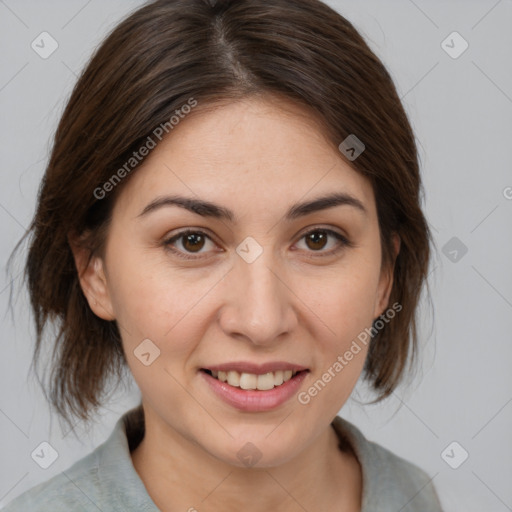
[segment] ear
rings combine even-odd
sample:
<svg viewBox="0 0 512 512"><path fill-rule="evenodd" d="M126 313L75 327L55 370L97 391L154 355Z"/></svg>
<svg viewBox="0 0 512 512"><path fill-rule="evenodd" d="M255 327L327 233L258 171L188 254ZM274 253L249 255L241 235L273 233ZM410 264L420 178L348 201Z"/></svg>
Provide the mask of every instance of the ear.
<svg viewBox="0 0 512 512"><path fill-rule="evenodd" d="M72 251L79 278L81 288L88 302L91 309L98 317L108 321L114 320L115 316L113 311L108 284L105 272L103 259L97 255L93 255L89 259L90 250L76 240L68 237L69 244Z"/></svg>
<svg viewBox="0 0 512 512"><path fill-rule="evenodd" d="M396 259L400 251L400 247L401 243L399 235L397 233L393 233L393 253L392 262L386 268L382 268L378 286L375 308L373 318L377 318L382 315L388 306L389 300L393 286L393 276Z"/></svg>

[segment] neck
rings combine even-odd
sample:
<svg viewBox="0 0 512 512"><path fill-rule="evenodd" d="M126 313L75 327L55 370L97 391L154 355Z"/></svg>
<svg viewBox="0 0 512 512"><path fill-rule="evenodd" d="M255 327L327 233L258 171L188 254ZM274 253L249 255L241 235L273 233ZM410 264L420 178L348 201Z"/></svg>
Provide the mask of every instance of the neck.
<svg viewBox="0 0 512 512"><path fill-rule="evenodd" d="M212 456L201 447L187 439L171 428L163 429L157 423L146 419L146 430L142 441L131 454L134 466L153 501L162 512L198 510L205 511L214 510L254 512L264 510L278 510L284 512L325 509L343 509L351 512L361 511L361 472L359 464L353 453L340 451L338 437L331 425L304 450L291 460L279 466L264 468L242 468L230 465Z"/></svg>

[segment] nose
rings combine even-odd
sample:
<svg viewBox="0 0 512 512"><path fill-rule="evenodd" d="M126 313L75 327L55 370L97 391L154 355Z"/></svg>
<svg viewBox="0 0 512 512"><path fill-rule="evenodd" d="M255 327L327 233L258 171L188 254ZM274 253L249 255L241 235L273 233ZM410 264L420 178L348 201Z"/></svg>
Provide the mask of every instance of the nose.
<svg viewBox="0 0 512 512"><path fill-rule="evenodd" d="M224 281L223 295L224 299L218 315L218 321L223 331L229 336L243 338L256 345L270 345L274 343L282 336L293 331L297 323L296 304L297 299L286 278L285 271L276 262L272 256L271 250L267 249L254 261L250 264L242 258L237 256L233 269L229 272Z"/></svg>

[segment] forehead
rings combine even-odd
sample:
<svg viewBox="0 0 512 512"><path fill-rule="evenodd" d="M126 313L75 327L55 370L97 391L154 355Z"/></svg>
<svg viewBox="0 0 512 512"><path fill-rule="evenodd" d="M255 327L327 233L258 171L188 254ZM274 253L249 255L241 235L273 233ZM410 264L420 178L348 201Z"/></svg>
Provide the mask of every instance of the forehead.
<svg viewBox="0 0 512 512"><path fill-rule="evenodd" d="M370 182L343 159L334 144L327 139L321 124L310 110L294 103L271 98L253 98L201 109L200 103L191 114L184 116L151 152L130 179L120 196L123 208L129 206L132 211L143 208L147 202L162 194L178 193L209 199L217 203L234 205L232 209L240 208L249 212L252 205L260 210L278 204L289 204L331 192L343 192L357 197L372 214L374 197Z"/></svg>

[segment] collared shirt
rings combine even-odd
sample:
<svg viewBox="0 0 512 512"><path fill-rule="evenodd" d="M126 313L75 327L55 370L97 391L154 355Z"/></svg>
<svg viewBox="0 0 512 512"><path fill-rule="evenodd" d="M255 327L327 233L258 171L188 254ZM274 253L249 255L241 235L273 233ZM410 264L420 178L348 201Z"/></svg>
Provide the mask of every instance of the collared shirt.
<svg viewBox="0 0 512 512"><path fill-rule="evenodd" d="M67 470L23 493L1 510L7 512L159 512L133 465L130 453L140 442L144 435L144 417L141 405L124 414L118 421L109 438L91 453L78 461ZM340 448L350 446L361 464L363 484L362 505L361 512L443 512L435 490L428 475L417 466L394 454L379 444L367 440L357 427L337 415L331 424L340 439Z"/></svg>

